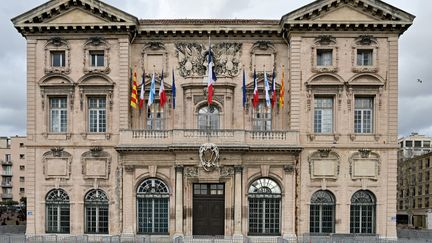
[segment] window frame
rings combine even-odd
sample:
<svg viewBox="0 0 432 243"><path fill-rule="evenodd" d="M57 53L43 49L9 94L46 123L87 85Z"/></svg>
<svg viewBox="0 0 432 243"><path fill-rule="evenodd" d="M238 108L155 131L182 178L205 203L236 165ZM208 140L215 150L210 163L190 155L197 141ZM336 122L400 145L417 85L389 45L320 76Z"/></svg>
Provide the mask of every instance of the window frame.
<svg viewBox="0 0 432 243"><path fill-rule="evenodd" d="M312 194L311 199L310 205L309 226L310 224L309 230L311 234L328 234L335 233L336 217L336 200L334 194L327 190L319 190ZM326 221L323 220L325 211L331 211L331 215L326 217L331 217L331 229L328 233L323 231L323 226ZM317 225L312 219L317 217L318 215L318 233L312 230L313 224ZM312 214L313 210L319 214L317 215ZM328 201L323 201L323 199L328 199Z"/></svg>
<svg viewBox="0 0 432 243"><path fill-rule="evenodd" d="M105 67L106 63L105 58L105 51L103 50L90 50L89 53L90 61L89 63L92 68L100 68ZM102 65L100 65L100 61L102 62ZM100 60L100 56L101 58L102 56L102 60Z"/></svg>
<svg viewBox="0 0 432 243"><path fill-rule="evenodd" d="M377 224L376 212L377 200L375 194L367 190L359 190L354 193L351 198L350 213L350 234L376 234L376 222ZM363 227L363 222L362 220L366 217L370 217L370 221L365 223L371 225L366 227L366 231L365 233ZM365 200L362 202L354 202L356 196L360 200ZM364 216L364 210L367 214L370 210L370 214ZM358 216L353 213L359 212ZM354 220L352 219L358 219L361 221ZM359 198L358 196L359 195L363 198ZM358 222L358 225L355 224Z"/></svg>
<svg viewBox="0 0 432 243"><path fill-rule="evenodd" d="M375 101L375 97L369 96L357 96L357 94L354 98L353 120L353 132L356 134L374 134L376 130L375 123L376 117L375 110L376 112ZM357 108L357 100L367 100L371 101L370 108L365 108L363 107ZM368 119L370 123L370 131L366 126L368 126L364 124L367 117L365 119L366 114L365 113L369 111L370 112L369 116L371 117ZM360 120L355 118L358 117L357 112L360 112ZM358 126L356 121L360 121L360 125ZM357 130L358 128L359 126L359 130Z"/></svg>
<svg viewBox="0 0 432 243"><path fill-rule="evenodd" d="M57 95L53 96L48 96L48 131L49 133L60 134L68 133L69 127L69 120L68 101L69 97L67 96L60 96ZM57 118L59 123L59 130L57 130L53 129L53 111L55 111L59 112L59 114ZM56 99L59 100L64 100L64 103L65 107L58 107L52 108L52 101ZM62 118L62 114L60 114L64 111L66 113L64 121ZM66 122L65 123L64 131L62 126L63 126L62 122ZM59 104L61 106L60 101Z"/></svg>
<svg viewBox="0 0 432 243"><path fill-rule="evenodd" d="M93 134L102 134L107 133L108 129L108 116L107 101L107 97L103 95L89 95L86 97L87 105L86 103L87 125L87 132ZM91 103L90 100L94 100L92 99L96 99L97 106L99 106L100 100L100 99L104 99L104 107L98 107L92 108L90 107ZM91 112L93 111L97 112L96 113L96 119L95 123L96 125L96 129L94 132L92 129L92 116ZM103 112L104 120L102 123L100 115L101 115L102 110ZM104 121L104 127L102 125Z"/></svg>
<svg viewBox="0 0 432 243"><path fill-rule="evenodd" d="M332 36L320 35L315 38L314 42L311 47L311 66L312 72L317 73L334 73L338 71L339 61L339 49L337 45L336 38ZM332 55L331 60L331 65L318 65L318 60L319 50L331 50Z"/></svg>
<svg viewBox="0 0 432 243"><path fill-rule="evenodd" d="M252 123L252 130L255 131L272 131L273 129L273 116L272 109L267 107L266 105L266 101L264 100L259 100L257 107L252 109L251 121ZM262 114L263 118L256 117L261 114Z"/></svg>
<svg viewBox="0 0 432 243"><path fill-rule="evenodd" d="M71 223L70 218L70 200L69 196L65 190L61 189L53 189L46 194L45 201L45 229L46 233L69 234L70 232L70 227ZM63 217L68 217L68 221L62 221ZM53 215L50 218L50 211ZM49 197L53 197L55 199L49 199ZM50 195L55 193L58 195ZM54 219L56 221L50 221ZM53 230L50 230L50 226ZM63 227L67 230L62 229ZM53 214L54 212L57 214ZM64 225L61 224L64 223Z"/></svg>
<svg viewBox="0 0 432 243"><path fill-rule="evenodd" d="M50 67L53 68L65 68L66 66L66 51L64 50L51 50L50 53L51 58ZM56 56L60 56L59 61L59 65L55 65Z"/></svg>
<svg viewBox="0 0 432 243"><path fill-rule="evenodd" d="M335 129L335 108L334 103L335 105L335 100L334 96L316 95L314 97L313 124L313 132L316 134L333 134ZM320 131L318 131L317 122L318 121L317 116L317 111L326 111L330 110L331 112L331 122L330 131L323 131L323 114L321 114L320 125L321 123ZM331 108L327 107L317 107L317 101L320 100L325 100L323 99L330 100L331 100Z"/></svg>
<svg viewBox="0 0 432 243"><path fill-rule="evenodd" d="M355 73L374 73L378 72L379 54L378 56L379 47L377 38L367 35L363 35L353 40L352 51L352 71ZM358 61L359 59L359 50L368 50L372 51L371 61L371 65L359 65ZM364 64L364 58L360 64Z"/></svg>
<svg viewBox="0 0 432 243"><path fill-rule="evenodd" d="M334 59L334 49L332 48L326 48L322 47L324 48L317 48L316 51L316 61L315 65L318 67L331 67L335 65L333 65ZM326 55L330 54L330 58ZM329 61L330 61L330 63L326 63Z"/></svg>
<svg viewBox="0 0 432 243"><path fill-rule="evenodd" d="M45 70L44 70L46 74L52 73L69 74L71 70L70 67L71 54L70 51L70 46L68 41L59 37L54 37L46 41L45 48ZM54 66L54 58L53 54L62 52L64 56L60 59L62 65L58 66Z"/></svg>
<svg viewBox="0 0 432 243"><path fill-rule="evenodd" d="M85 74L94 73L100 73L107 74L111 72L110 65L110 52L111 46L106 39L102 37L97 36L95 37L91 37L85 42L83 47L84 51L83 60L84 66L83 70ZM95 66L92 59L92 53L98 53L96 52L103 53L103 65L99 66Z"/></svg>
<svg viewBox="0 0 432 243"><path fill-rule="evenodd" d="M160 107L160 105L159 100L155 100L153 104L149 107L147 105L146 120L146 129L149 130L165 130L166 126L166 113L164 109ZM156 114L156 117L154 117L154 114ZM160 115L159 119L158 115Z"/></svg>
<svg viewBox="0 0 432 243"><path fill-rule="evenodd" d="M93 189L86 193L84 200L84 230L86 234L109 234L109 199L107 196L106 192L100 189ZM89 221L89 213L88 209L92 209L95 213L94 220L95 220L94 227L91 227ZM106 225L106 230L101 230L101 223ZM103 215L106 215L106 221L100 220L103 219ZM95 197L91 198L92 194L96 194ZM91 230L90 228L95 228L95 230ZM104 214L101 216L101 212Z"/></svg>
<svg viewBox="0 0 432 243"><path fill-rule="evenodd" d="M374 59L374 49L372 48L357 48L356 51L356 66L359 67L371 67L375 66ZM368 54L368 63L365 63L365 54Z"/></svg>
<svg viewBox="0 0 432 243"><path fill-rule="evenodd" d="M210 105L212 106L203 105L199 106L198 107L196 111L196 128L203 131L208 130L218 130L222 129L222 110L219 105L215 104ZM205 120L206 124L206 127L201 127L202 120ZM211 111L211 110L213 108L218 112L214 115ZM216 126L213 126L212 121L215 121L213 120L217 120L217 122ZM202 110L206 110L206 113L201 113L200 111ZM210 113L207 112L210 107Z"/></svg>

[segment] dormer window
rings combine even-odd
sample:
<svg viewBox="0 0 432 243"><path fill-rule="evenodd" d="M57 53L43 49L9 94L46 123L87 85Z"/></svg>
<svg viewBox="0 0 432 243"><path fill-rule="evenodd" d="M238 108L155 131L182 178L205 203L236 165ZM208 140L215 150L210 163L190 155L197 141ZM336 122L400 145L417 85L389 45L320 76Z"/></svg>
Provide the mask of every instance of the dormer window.
<svg viewBox="0 0 432 243"><path fill-rule="evenodd" d="M51 51L51 67L65 67L66 61L65 55L65 51Z"/></svg>
<svg viewBox="0 0 432 243"><path fill-rule="evenodd" d="M105 65L104 56L104 52L103 50L99 50L97 51L91 51L89 52L91 61L91 66L94 67L104 67Z"/></svg>
<svg viewBox="0 0 432 243"><path fill-rule="evenodd" d="M332 66L333 64L333 49L317 49L317 66Z"/></svg>

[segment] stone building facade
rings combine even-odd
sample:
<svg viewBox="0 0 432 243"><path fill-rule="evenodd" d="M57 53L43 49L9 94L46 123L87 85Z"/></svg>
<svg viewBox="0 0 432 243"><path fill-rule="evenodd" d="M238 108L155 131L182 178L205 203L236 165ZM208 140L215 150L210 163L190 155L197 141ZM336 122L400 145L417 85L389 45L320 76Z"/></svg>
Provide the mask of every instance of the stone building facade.
<svg viewBox="0 0 432 243"><path fill-rule="evenodd" d="M6 201L11 200L19 202L22 197L25 197L25 190L26 168L26 150L25 145L26 141L26 137L14 136L16 137L0 137L0 149L1 177L1 200Z"/></svg>
<svg viewBox="0 0 432 243"><path fill-rule="evenodd" d="M228 20L222 19L142 20L97 0L53 0L13 19L14 26L27 40L27 128L28 192L27 234L61 233L88 234L227 235L239 237L247 235L290 236L308 233L374 233L389 238L395 238L397 154L398 38L412 23L414 16L378 0L319 0L290 13L277 20ZM165 107L160 108L158 97L152 106L138 110L130 107L132 76L136 71L139 84L145 69L146 106L153 73L158 91L164 69L164 82L168 100ZM270 80L275 79L277 92L284 89L284 107L265 108L264 76ZM212 105L207 104L206 97L208 58L210 52L214 60L213 65L217 78ZM254 69L260 96L258 107L253 107ZM242 105L243 71L246 79L246 104ZM172 81L175 77L175 110Z"/></svg>

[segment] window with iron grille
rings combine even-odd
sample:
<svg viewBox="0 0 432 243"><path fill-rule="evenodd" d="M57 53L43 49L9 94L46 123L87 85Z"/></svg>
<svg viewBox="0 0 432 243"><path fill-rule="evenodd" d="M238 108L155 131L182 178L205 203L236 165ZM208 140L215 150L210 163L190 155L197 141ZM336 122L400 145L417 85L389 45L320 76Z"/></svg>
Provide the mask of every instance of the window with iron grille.
<svg viewBox="0 0 432 243"><path fill-rule="evenodd" d="M50 132L56 133L60 133L67 132L67 98L65 97L50 97L49 100L49 110Z"/></svg>
<svg viewBox="0 0 432 243"><path fill-rule="evenodd" d="M213 130L221 129L220 128L219 120L220 112L217 106L213 105L209 106L207 106L201 107L198 111L198 129L204 130L208 129Z"/></svg>
<svg viewBox="0 0 432 243"><path fill-rule="evenodd" d="M271 109L267 107L265 101L264 102L260 102L255 109L252 110L253 114L252 118L253 130L258 131L268 131L272 130L272 116Z"/></svg>
<svg viewBox="0 0 432 243"><path fill-rule="evenodd" d="M46 233L70 233L70 208L69 197L65 191L61 189L56 189L49 192L46 197Z"/></svg>
<svg viewBox="0 0 432 243"><path fill-rule="evenodd" d="M105 192L99 189L95 190L92 190L87 193L84 200L85 216L85 232L93 234L108 234L109 230L109 203L108 198Z"/></svg>
<svg viewBox="0 0 432 243"><path fill-rule="evenodd" d="M329 97L316 97L314 100L314 132L317 133L332 133L333 131L333 98Z"/></svg>
<svg viewBox="0 0 432 243"><path fill-rule="evenodd" d="M335 198L333 194L328 191L321 190L316 192L312 195L310 209L310 233L335 233Z"/></svg>
<svg viewBox="0 0 432 243"><path fill-rule="evenodd" d="M169 191L167 185L162 181L155 178L144 180L140 185L137 190L137 232L140 234L168 234L168 226L169 210L168 212L169 204L168 206L169 198Z"/></svg>
<svg viewBox="0 0 432 243"><path fill-rule="evenodd" d="M375 234L376 222L376 201L375 197L371 192L363 190L355 192L351 199L350 216L350 232L357 234Z"/></svg>
<svg viewBox="0 0 432 243"><path fill-rule="evenodd" d="M357 97L355 99L354 124L354 132L357 133L372 133L373 129L373 98Z"/></svg>
<svg viewBox="0 0 432 243"><path fill-rule="evenodd" d="M147 113L147 121L146 123L147 129L154 130L163 130L164 128L164 112L162 108L160 106L159 102L155 102L148 108Z"/></svg>
<svg viewBox="0 0 432 243"><path fill-rule="evenodd" d="M281 199L281 190L278 184L270 178L262 178L253 182L250 187L248 192L249 210L249 235L276 235L280 234L280 215L281 207L280 203Z"/></svg>
<svg viewBox="0 0 432 243"><path fill-rule="evenodd" d="M88 106L89 128L89 132L96 132L101 133L106 132L106 98L104 97L89 97L88 100Z"/></svg>

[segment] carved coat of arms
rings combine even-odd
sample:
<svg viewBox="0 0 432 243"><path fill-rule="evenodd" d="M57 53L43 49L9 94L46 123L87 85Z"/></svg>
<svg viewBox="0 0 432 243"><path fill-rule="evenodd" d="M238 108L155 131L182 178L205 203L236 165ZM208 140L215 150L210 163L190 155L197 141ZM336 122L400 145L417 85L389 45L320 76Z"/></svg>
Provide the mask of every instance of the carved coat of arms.
<svg viewBox="0 0 432 243"><path fill-rule="evenodd" d="M201 146L199 150L199 155L201 163L204 169L204 170L209 171L213 170L216 167L218 167L219 154L219 150L217 146L214 144L210 143L206 143Z"/></svg>

